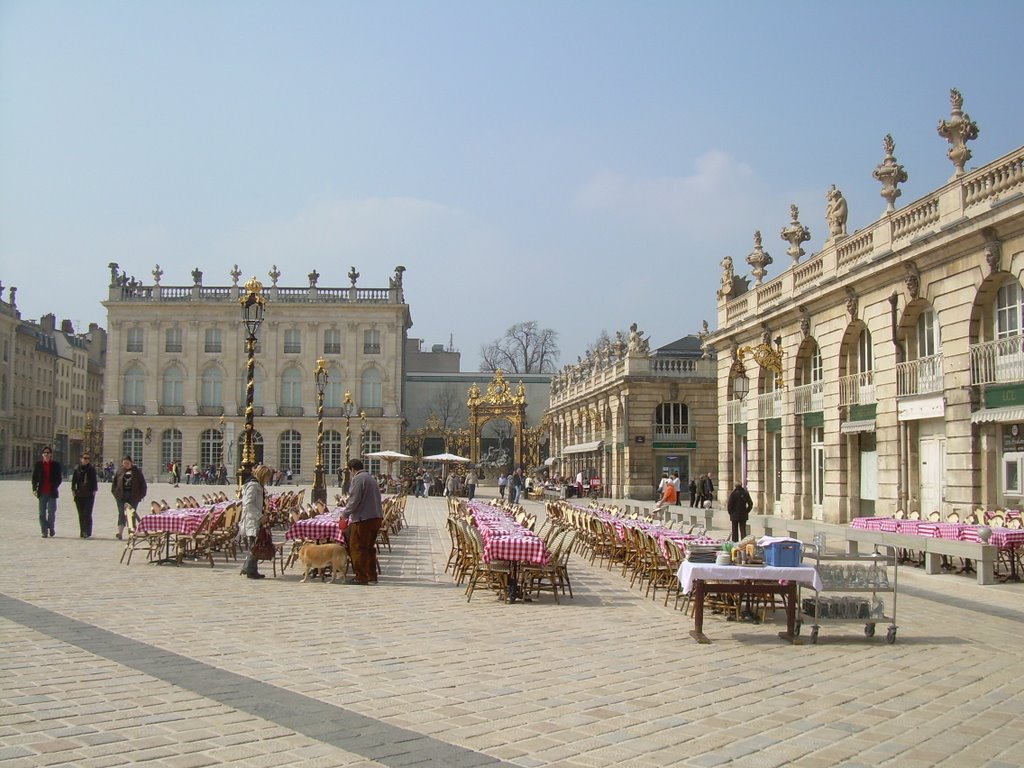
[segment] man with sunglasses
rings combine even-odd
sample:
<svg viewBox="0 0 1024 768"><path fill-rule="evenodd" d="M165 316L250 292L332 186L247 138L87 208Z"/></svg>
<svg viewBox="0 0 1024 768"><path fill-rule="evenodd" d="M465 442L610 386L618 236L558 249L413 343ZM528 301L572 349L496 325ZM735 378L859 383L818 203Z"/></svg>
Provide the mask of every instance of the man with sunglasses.
<svg viewBox="0 0 1024 768"><path fill-rule="evenodd" d="M52 459L52 449L47 445L42 451L42 458L35 463L32 476L32 492L38 498L39 521L43 538L55 537L55 521L58 493L58 489L62 481L62 469L60 463Z"/></svg>
<svg viewBox="0 0 1024 768"><path fill-rule="evenodd" d="M72 476L72 491L79 518L80 528L80 537L87 539L92 537L93 509L96 494L98 490L98 481L95 469L91 463L91 458L88 453L84 453Z"/></svg>

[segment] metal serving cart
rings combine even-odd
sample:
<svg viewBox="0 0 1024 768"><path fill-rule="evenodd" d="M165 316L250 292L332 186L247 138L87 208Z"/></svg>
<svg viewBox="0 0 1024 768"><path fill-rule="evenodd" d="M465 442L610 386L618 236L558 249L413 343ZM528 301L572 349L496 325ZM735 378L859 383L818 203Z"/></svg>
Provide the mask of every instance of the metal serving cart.
<svg viewBox="0 0 1024 768"><path fill-rule="evenodd" d="M885 545L875 545L871 554L855 555L826 552L824 535L818 533L810 545L805 544L803 551L804 562L815 565L823 584L822 591L815 591L813 598L801 598L800 617L795 630L799 633L804 622L811 622L810 642L816 643L820 627L832 624L863 624L865 637L874 637L877 624L887 625L886 640L890 645L895 642L897 629L896 620L896 608L898 577L898 560L896 548Z"/></svg>

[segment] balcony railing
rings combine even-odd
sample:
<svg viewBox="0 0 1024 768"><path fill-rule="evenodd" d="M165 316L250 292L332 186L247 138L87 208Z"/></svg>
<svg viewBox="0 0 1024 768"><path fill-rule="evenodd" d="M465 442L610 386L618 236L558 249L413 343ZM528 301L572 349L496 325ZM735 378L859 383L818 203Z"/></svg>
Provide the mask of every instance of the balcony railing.
<svg viewBox="0 0 1024 768"><path fill-rule="evenodd" d="M141 415L146 413L146 406L143 404L135 405L122 403L119 407L119 411L120 415Z"/></svg>
<svg viewBox="0 0 1024 768"><path fill-rule="evenodd" d="M183 405L158 405L158 414L167 416L184 415L185 409Z"/></svg>
<svg viewBox="0 0 1024 768"><path fill-rule="evenodd" d="M220 416L224 414L225 410L223 406L208 406L202 405L198 407L198 414L202 416Z"/></svg>
<svg viewBox="0 0 1024 768"><path fill-rule="evenodd" d="M897 364L896 368L897 390L897 397L920 395L942 392L944 388L943 377L943 358L941 353L934 355L928 356Z"/></svg>
<svg viewBox="0 0 1024 768"><path fill-rule="evenodd" d="M255 405L253 407L253 412L254 416L264 416L264 407ZM238 407L237 412L237 416L244 416L246 409L244 404Z"/></svg>
<svg viewBox="0 0 1024 768"><path fill-rule="evenodd" d="M303 415L304 411L303 406L278 406L278 415L282 417L298 417Z"/></svg>
<svg viewBox="0 0 1024 768"><path fill-rule="evenodd" d="M809 384L800 386L794 388L794 397L795 413L798 414L818 412L823 410L823 400L824 382L820 381Z"/></svg>
<svg viewBox="0 0 1024 768"><path fill-rule="evenodd" d="M375 407L365 407L360 409L360 413L364 414L368 417L382 417L384 409L380 406Z"/></svg>
<svg viewBox="0 0 1024 768"><path fill-rule="evenodd" d="M969 352L971 373L971 384L976 385L1017 382L1024 380L1024 336L1016 335L994 341L971 345Z"/></svg>
<svg viewBox="0 0 1024 768"><path fill-rule="evenodd" d="M689 441L694 439L694 433L692 429L689 425L655 425L654 430L655 440L670 441Z"/></svg>
<svg viewBox="0 0 1024 768"><path fill-rule="evenodd" d="M840 406L862 405L876 402L875 391L873 380L873 371L867 371L842 377L839 381L840 387Z"/></svg>
<svg viewBox="0 0 1024 768"><path fill-rule="evenodd" d="M771 392L762 394L757 396L757 405L758 419L761 420L772 418L781 418L782 414L783 391L781 390Z"/></svg>
<svg viewBox="0 0 1024 768"><path fill-rule="evenodd" d="M746 423L746 412L742 400L734 399L727 402L727 424Z"/></svg>

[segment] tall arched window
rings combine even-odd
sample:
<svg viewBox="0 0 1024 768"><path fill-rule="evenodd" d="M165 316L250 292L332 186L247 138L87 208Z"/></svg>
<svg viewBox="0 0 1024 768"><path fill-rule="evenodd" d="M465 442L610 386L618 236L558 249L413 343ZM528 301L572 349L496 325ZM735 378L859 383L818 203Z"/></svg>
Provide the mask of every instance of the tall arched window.
<svg viewBox="0 0 1024 768"><path fill-rule="evenodd" d="M179 467L182 460L182 432L174 427L163 431L161 437L161 468L165 468L172 462L179 462Z"/></svg>
<svg viewBox="0 0 1024 768"><path fill-rule="evenodd" d="M143 453L144 439L142 430L135 428L125 429L122 434L121 447L121 456L130 456L136 464L142 464L143 460Z"/></svg>
<svg viewBox="0 0 1024 768"><path fill-rule="evenodd" d="M363 436L362 455L381 451L382 442L380 433L373 430L368 430ZM381 461L377 458L364 458L364 462L369 473L373 475L378 475L381 471Z"/></svg>
<svg viewBox="0 0 1024 768"><path fill-rule="evenodd" d="M280 436L280 468L283 470L291 470L296 476L301 470L301 436L299 432L294 430L287 430Z"/></svg>
<svg viewBox="0 0 1024 768"><path fill-rule="evenodd" d="M917 359L934 356L940 348L939 331L934 310L929 308L920 313L916 325Z"/></svg>
<svg viewBox="0 0 1024 768"><path fill-rule="evenodd" d="M862 373L868 372L873 370L873 351L870 331L866 328L863 328L860 333L858 339L857 372Z"/></svg>
<svg viewBox="0 0 1024 768"><path fill-rule="evenodd" d="M1014 280L1004 285L998 290L997 297L994 329L995 339L1001 339L1020 335L1024 324L1024 295L1018 282Z"/></svg>
<svg viewBox="0 0 1024 768"><path fill-rule="evenodd" d="M324 396L324 406L327 408L341 408L343 404L344 391L345 391L343 374L339 366L330 366L328 370L328 381Z"/></svg>
<svg viewBox="0 0 1024 768"><path fill-rule="evenodd" d="M323 437L323 459L325 471L328 475L335 475L344 462L344 443L342 434L335 430L325 430Z"/></svg>
<svg viewBox="0 0 1024 768"><path fill-rule="evenodd" d="M223 376L221 370L216 365L212 365L203 370L201 381L200 406L205 407L219 407L223 406Z"/></svg>
<svg viewBox="0 0 1024 768"><path fill-rule="evenodd" d="M689 439L689 428L688 407L682 403L661 403L656 407L655 416L655 434L657 438Z"/></svg>
<svg viewBox="0 0 1024 768"><path fill-rule="evenodd" d="M125 372L124 376L123 405L130 407L142 407L145 403L145 374L143 368L137 364L132 364Z"/></svg>
<svg viewBox="0 0 1024 768"><path fill-rule="evenodd" d="M302 374L299 368L293 366L288 368L282 373L281 382L281 386L280 403L282 407L294 408L302 406Z"/></svg>
<svg viewBox="0 0 1024 768"><path fill-rule="evenodd" d="M378 409L382 407L382 385L380 372L373 368L369 368L363 374L361 380L361 389L359 403L360 409L368 409L373 408Z"/></svg>
<svg viewBox="0 0 1024 768"><path fill-rule="evenodd" d="M223 446L224 448L223 433L220 429L207 429L202 432L200 438L200 465L203 470L211 466L218 468L224 461Z"/></svg>
<svg viewBox="0 0 1024 768"><path fill-rule="evenodd" d="M161 406L179 407L184 405L184 390L185 374L181 367L177 365L173 365L165 370L162 383L162 393Z"/></svg>

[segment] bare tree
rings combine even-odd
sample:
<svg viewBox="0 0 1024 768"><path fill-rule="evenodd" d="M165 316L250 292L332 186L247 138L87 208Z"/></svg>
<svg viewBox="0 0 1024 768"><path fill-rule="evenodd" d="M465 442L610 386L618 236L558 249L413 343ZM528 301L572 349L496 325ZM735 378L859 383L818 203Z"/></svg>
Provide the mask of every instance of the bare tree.
<svg viewBox="0 0 1024 768"><path fill-rule="evenodd" d="M504 336L481 346L481 370L493 372L499 368L508 373L554 373L560 353L557 344L558 333L552 329L540 329L536 320L516 324L507 329Z"/></svg>
<svg viewBox="0 0 1024 768"><path fill-rule="evenodd" d="M443 428L457 428L467 422L466 395L465 390L461 394L454 384L448 383L442 389L435 393L430 402L430 410L437 415L441 422Z"/></svg>

